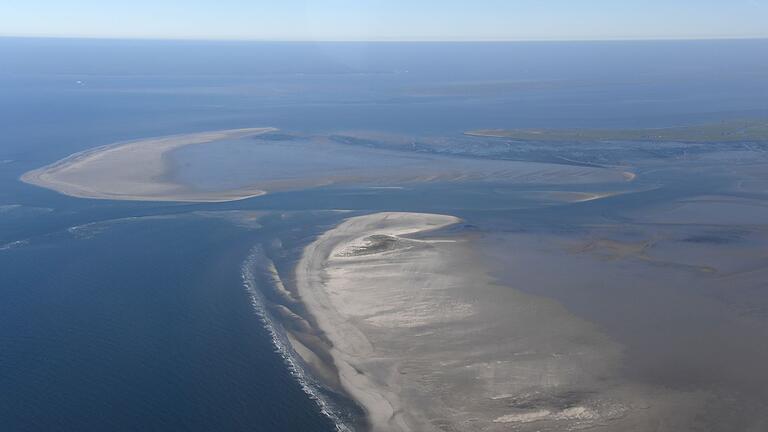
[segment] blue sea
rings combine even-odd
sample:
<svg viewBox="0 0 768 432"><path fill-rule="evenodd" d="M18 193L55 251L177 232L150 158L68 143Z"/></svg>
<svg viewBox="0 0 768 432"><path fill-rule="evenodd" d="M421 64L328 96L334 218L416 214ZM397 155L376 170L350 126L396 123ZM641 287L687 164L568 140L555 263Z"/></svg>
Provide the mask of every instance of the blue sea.
<svg viewBox="0 0 768 432"><path fill-rule="evenodd" d="M510 198L487 196L469 186L424 186L407 191L363 191L348 187L286 192L225 204L125 202L76 199L18 182L19 175L81 150L118 141L207 130L270 126L297 133L333 133L339 131L373 131L418 136L450 136L481 128L658 127L733 119L768 117L768 41L698 41L538 43L288 43L32 39L1 38L0 47L0 431L336 431L341 421L354 424L355 408L341 395L314 396L312 379L291 364L259 306L266 293L244 271L256 245L282 244L276 265L289 274L303 246L344 217L335 209L436 211L466 216L491 211L502 219ZM258 227L237 221L241 211L282 213L259 221Z"/></svg>

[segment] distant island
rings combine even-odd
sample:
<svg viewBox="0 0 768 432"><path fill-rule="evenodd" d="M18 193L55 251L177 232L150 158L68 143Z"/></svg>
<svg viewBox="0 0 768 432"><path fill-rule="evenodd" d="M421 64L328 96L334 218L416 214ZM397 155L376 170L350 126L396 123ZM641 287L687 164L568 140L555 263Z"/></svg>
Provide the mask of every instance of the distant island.
<svg viewBox="0 0 768 432"><path fill-rule="evenodd" d="M368 141L346 141L329 139L323 136L301 136L289 133L275 134L276 128L265 127L200 132L148 138L105 145L76 153L45 166L24 173L19 180L77 198L143 201L206 202L228 202L260 196L268 193L332 185L354 185L368 187L394 187L429 182L495 182L557 185L564 184L614 183L620 185L633 180L636 175L621 168L611 168L457 157L438 154L423 154L406 147L387 147L388 143L372 148L365 145ZM568 202L585 198L548 189L540 194L542 198ZM192 146L204 152L195 159L178 152ZM586 197L602 197L603 190L587 192Z"/></svg>
<svg viewBox="0 0 768 432"><path fill-rule="evenodd" d="M731 120L706 124L664 128L626 129L482 129L465 132L467 136L505 138L522 141L555 142L590 141L622 141L655 142L711 143L726 142L768 142L768 119L761 120Z"/></svg>
<svg viewBox="0 0 768 432"><path fill-rule="evenodd" d="M155 201L217 202L237 200L262 195L264 191L253 188L222 192L210 192L194 190L167 177L169 169L166 156L169 152L186 146L213 142L219 140L240 138L277 131L273 128L246 128L176 135L111 144L79 152L46 166L24 173L19 179L26 183L50 189L69 196L96 199Z"/></svg>

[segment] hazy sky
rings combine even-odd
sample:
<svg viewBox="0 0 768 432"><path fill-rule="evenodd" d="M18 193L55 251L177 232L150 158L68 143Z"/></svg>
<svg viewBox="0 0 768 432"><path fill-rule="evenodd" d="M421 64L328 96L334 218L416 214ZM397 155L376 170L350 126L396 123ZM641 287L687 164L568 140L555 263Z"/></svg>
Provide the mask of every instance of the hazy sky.
<svg viewBox="0 0 768 432"><path fill-rule="evenodd" d="M768 0L269 0L0 0L0 35L223 39L312 40L540 40L670 38L768 37Z"/></svg>

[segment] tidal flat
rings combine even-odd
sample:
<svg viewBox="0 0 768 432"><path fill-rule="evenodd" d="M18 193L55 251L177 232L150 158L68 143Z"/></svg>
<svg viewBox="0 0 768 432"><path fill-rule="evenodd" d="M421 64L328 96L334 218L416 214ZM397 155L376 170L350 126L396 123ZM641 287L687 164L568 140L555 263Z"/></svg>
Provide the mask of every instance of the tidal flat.
<svg viewBox="0 0 768 432"><path fill-rule="evenodd" d="M0 424L2 430L132 431L137 430L334 432L392 428L448 431L499 430L592 430L608 432L762 432L768 429L768 289L768 225L768 145L756 123L766 119L767 40L549 43L277 43L3 38L0 108L4 137L0 150ZM59 160L140 140L149 146L137 154L101 153L109 164L74 165L59 178L73 185L22 183L18 177ZM271 126L280 130L245 136L225 135L156 152L175 137ZM352 328L371 343L371 351L344 355L336 328ZM517 136L471 136L476 130L522 132ZM304 256L316 256L316 270L299 273ZM341 311L346 326L328 326L333 310ZM327 291L329 310L310 300ZM330 244L348 245L331 255Z"/></svg>
<svg viewBox="0 0 768 432"><path fill-rule="evenodd" d="M768 141L768 119L742 119L695 125L663 128L628 129L516 129L492 129L476 130L465 132L470 136L504 138L522 141L563 142L627 141L632 142L672 142L695 143L741 143L758 142L763 143Z"/></svg>
<svg viewBox="0 0 768 432"><path fill-rule="evenodd" d="M763 179L758 167L767 165L764 152L726 146L701 150L681 156L652 154L637 158L629 146L620 171L638 173L633 182L559 185L496 183L491 187L471 189L486 198L482 205L467 199L465 193L442 191L443 210L438 213L382 212L346 217L320 234L296 257L295 266L283 272L287 288L301 305L293 308L302 317L298 355L321 371L316 374L336 377L328 384L349 395L364 410L367 427L373 430L560 430L654 431L755 429L767 421L763 408L768 401L763 365L768 355L759 342L768 329L765 298L761 293L766 267L765 197L755 190ZM619 152L619 147L592 145L581 150L587 154L603 151ZM508 199L522 203L518 209L493 210ZM376 189L378 196L406 193L401 189Z"/></svg>
<svg viewBox="0 0 768 432"><path fill-rule="evenodd" d="M564 184L621 183L633 180L634 175L621 169L495 160L370 148L358 143L342 143L323 135L305 136L278 132L273 128L247 128L143 139L126 143L116 143L76 153L44 167L29 171L21 176L22 181L72 196L83 198L145 201L215 202L236 201L269 193L335 185L389 187L423 183L459 183Z"/></svg>
<svg viewBox="0 0 768 432"><path fill-rule="evenodd" d="M111 144L76 153L47 166L24 173L20 178L23 182L54 190L66 195L82 198L147 201L170 201L213 202L235 200L258 196L265 192L255 189L232 190L216 194L206 193L189 188L168 178L166 157L171 151L187 146L204 144L219 140L243 137L270 132L273 128L250 128L207 132L144 139L128 142Z"/></svg>
<svg viewBox="0 0 768 432"><path fill-rule="evenodd" d="M296 290L330 343L329 350L343 387L364 408L372 431L488 430L555 431L601 427L613 430L650 430L662 416L671 431L686 426L707 401L704 394L671 390L662 386L646 386L620 377L621 348L591 324L571 314L555 302L526 294L491 278L470 237L428 232L461 222L453 216L409 213L378 213L349 219L307 246L296 271Z"/></svg>
<svg viewBox="0 0 768 432"><path fill-rule="evenodd" d="M616 143L565 147L579 153L579 159L544 162L549 146L529 144L521 161L481 150L499 144L499 138L425 136L409 149L403 136L356 132L313 134L258 129L152 153L161 158L162 175L143 181L175 184L199 195L128 194L134 199L182 201L204 196L216 201L231 201L229 211L195 211L193 217L222 220L245 231L263 233L243 264L244 283L276 347L303 388L341 430L404 431L482 430L554 431L592 429L611 431L693 431L703 423L708 430L728 430L728 424L749 427L765 421L761 408L766 403L761 365L768 355L758 342L765 333L768 305L759 292L768 262L763 251L766 244L765 153L756 147L662 143L655 147L675 146L674 152L644 152ZM282 210L296 204L327 206L325 216L305 210ZM239 201L234 192L260 190L259 199ZM78 170L76 155L52 166ZM740 369L716 366L741 359ZM116 184L108 181L100 184L104 192ZM168 139L143 140L144 145Z"/></svg>

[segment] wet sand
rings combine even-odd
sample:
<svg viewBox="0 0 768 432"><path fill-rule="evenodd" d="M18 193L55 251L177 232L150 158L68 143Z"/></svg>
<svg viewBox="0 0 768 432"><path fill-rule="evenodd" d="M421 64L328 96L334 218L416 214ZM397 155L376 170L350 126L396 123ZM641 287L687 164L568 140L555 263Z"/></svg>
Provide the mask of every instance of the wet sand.
<svg viewBox="0 0 768 432"><path fill-rule="evenodd" d="M20 177L23 182L54 190L65 195L82 198L122 200L203 202L224 202L264 195L264 191L252 188L223 191L201 191L173 181L167 175L169 169L166 159L167 153L185 146L207 143L220 140L241 138L275 131L275 128L246 128L160 137L103 146L77 153L47 166L27 172Z"/></svg>
<svg viewBox="0 0 768 432"><path fill-rule="evenodd" d="M47 166L27 172L21 176L21 181L79 198L153 201L222 202L255 197L268 193L335 185L348 185L368 187L397 187L421 183L486 183L556 185L612 184L619 187L631 180L622 169L517 161L487 159L365 147L357 144L341 144L323 137L302 137L285 134L279 137L254 137L277 130L272 128L251 128L207 132L152 138L103 146L77 153Z"/></svg>
<svg viewBox="0 0 768 432"><path fill-rule="evenodd" d="M465 132L467 136L505 138L517 140L546 141L554 142L561 141L618 141L651 142L668 141L702 143L745 142L763 142L768 141L768 122L764 119L740 119L695 125L663 128L631 129L483 129Z"/></svg>
<svg viewBox="0 0 768 432"><path fill-rule="evenodd" d="M557 431L594 428L619 431L678 430L685 427L704 401L704 395L677 392L630 382L620 376L621 348L589 323L569 313L557 303L504 286L489 277L473 249L473 240L464 236L439 236L428 232L461 222L453 216L409 213L379 213L350 219L324 234L306 248L296 271L296 288L301 300L331 345L329 350L343 389L363 407L372 431L442 431L446 430L521 431ZM666 419L663 427L656 424L658 417Z"/></svg>

